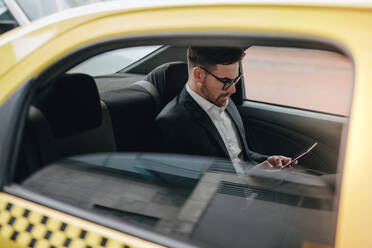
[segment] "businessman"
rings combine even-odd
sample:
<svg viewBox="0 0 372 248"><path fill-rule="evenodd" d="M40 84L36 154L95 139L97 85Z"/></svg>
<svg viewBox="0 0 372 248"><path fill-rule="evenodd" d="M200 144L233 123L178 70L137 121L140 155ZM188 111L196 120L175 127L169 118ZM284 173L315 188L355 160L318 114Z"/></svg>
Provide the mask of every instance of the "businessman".
<svg viewBox="0 0 372 248"><path fill-rule="evenodd" d="M189 78L181 93L166 106L157 117L155 123L160 140L159 146L162 152L191 154L225 158L231 160L236 173L243 173L247 168L247 164L270 168L278 167L280 168L292 159L284 156L268 156L257 153L249 149L242 120L236 106L229 97L236 92L235 84L243 77L239 72L239 63L244 56L244 49L239 48L209 47L189 47L187 51L188 70Z"/></svg>

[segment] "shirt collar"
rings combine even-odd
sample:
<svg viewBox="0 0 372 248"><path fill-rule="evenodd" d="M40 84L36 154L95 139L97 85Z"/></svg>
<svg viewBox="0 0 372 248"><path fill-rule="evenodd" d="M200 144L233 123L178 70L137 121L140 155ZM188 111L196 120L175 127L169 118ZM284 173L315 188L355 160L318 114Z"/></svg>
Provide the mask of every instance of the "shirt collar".
<svg viewBox="0 0 372 248"><path fill-rule="evenodd" d="M228 104L228 100L225 105L226 106L220 107L210 102L195 92L191 88L187 82L186 87L187 92L191 95L191 96L199 105L203 110L207 112L216 111L220 113L224 112Z"/></svg>

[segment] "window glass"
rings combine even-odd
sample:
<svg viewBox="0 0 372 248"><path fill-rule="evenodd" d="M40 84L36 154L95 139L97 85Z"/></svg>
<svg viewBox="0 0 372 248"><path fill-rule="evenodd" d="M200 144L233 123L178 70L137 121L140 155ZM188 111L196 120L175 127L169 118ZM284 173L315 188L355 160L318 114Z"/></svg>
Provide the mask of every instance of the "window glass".
<svg viewBox="0 0 372 248"><path fill-rule="evenodd" d="M9 12L9 11L5 4L2 0L0 0L0 20L13 20L13 18Z"/></svg>
<svg viewBox="0 0 372 248"><path fill-rule="evenodd" d="M0 34L5 32L17 26L17 24L14 18L3 1L1 0L0 1Z"/></svg>
<svg viewBox="0 0 372 248"><path fill-rule="evenodd" d="M69 71L69 73L84 73L88 74L92 76L97 76L115 73L124 68L139 60L157 50L161 46L147 46L145 47L139 47L127 48L105 53L94 57L80 64Z"/></svg>
<svg viewBox="0 0 372 248"><path fill-rule="evenodd" d="M339 152L348 118L333 109L333 102L324 101L324 96L311 88L328 87L328 96L342 95L336 100L344 105L346 114L351 100L346 93L341 93L345 86L351 92L352 68L348 59L335 53L315 50L269 47L252 47L246 50L243 66L247 99L289 106L279 107L263 104L243 104L234 109L233 100L224 108L216 108L184 89L189 76L186 58L188 46L174 46L169 45L125 48L104 53L88 59L65 73L55 75L36 92L27 116L14 181L23 188L93 213L163 235L209 247L302 247L307 243L333 247L336 224L338 181L340 175ZM221 79L234 79L238 73L242 49L229 47L226 51L234 51L235 63L223 67L193 68L206 76L192 86L200 88L200 96L209 89L224 95ZM281 155L294 158L317 141L317 146L299 160L293 169L261 167L273 155ZM200 102L211 106L209 114L197 106ZM305 113L292 107L321 111L326 113ZM327 109L322 109L316 104L320 100ZM126 73L115 73L126 67ZM239 159L232 159L234 151ZM214 56L218 49L212 48ZM226 58L225 52L219 58Z"/></svg>
<svg viewBox="0 0 372 248"><path fill-rule="evenodd" d="M72 157L50 164L23 182L23 186L33 191L41 193L53 199L63 201L98 214L114 217L117 220L169 236L203 243L213 247L276 247L280 240L280 247L301 247L302 243L309 240L315 243L331 244L333 236L328 234L332 232L332 200L333 194L320 175L310 175L304 171L286 175L280 174L275 175L267 171L251 170L249 175L237 176L231 173L230 162L211 158L170 155L157 155L113 153ZM226 227L230 227L234 232L226 231ZM290 234L290 238L284 239L280 238Z"/></svg>
<svg viewBox="0 0 372 248"><path fill-rule="evenodd" d="M251 47L246 50L246 55L243 61L243 67L246 99L300 108L346 116L349 112L350 104L350 99L352 92L352 64L348 58L339 54L326 51L312 50L306 49L263 47Z"/></svg>
<svg viewBox="0 0 372 248"><path fill-rule="evenodd" d="M67 9L80 6L100 2L111 1L113 0L60 0L56 1L44 0L15 0L20 6L29 18L32 20L58 12Z"/></svg>

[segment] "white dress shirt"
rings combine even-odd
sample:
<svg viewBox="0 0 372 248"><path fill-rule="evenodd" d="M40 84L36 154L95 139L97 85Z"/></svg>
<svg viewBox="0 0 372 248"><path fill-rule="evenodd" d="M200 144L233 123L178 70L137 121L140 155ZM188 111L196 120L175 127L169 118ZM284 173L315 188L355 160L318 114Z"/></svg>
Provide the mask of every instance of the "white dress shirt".
<svg viewBox="0 0 372 248"><path fill-rule="evenodd" d="M238 132L230 116L225 110L228 102L223 107L219 107L200 96L192 90L190 86L186 83L186 89L189 94L208 115L217 129L226 147L235 169L236 173L244 173L241 165L243 161L243 157L242 146L240 141Z"/></svg>

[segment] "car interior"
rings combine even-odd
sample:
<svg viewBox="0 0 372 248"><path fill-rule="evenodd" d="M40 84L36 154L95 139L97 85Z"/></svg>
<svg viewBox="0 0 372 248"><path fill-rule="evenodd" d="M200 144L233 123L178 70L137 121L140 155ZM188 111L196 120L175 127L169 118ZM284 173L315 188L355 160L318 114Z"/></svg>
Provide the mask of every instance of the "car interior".
<svg viewBox="0 0 372 248"><path fill-rule="evenodd" d="M335 213L337 186L336 181L342 156L340 149L349 117L249 100L244 98L244 77L237 85L237 92L232 97L242 117L246 129L248 146L253 150L268 155L279 154L294 156L313 143L318 142L317 148L302 159L295 170L277 175L258 172L248 179L234 176L221 159L170 155L164 156L157 154L157 148L154 143L154 120L163 108L181 91L188 79L186 59L186 46L165 45L119 71L111 74L94 76L84 73L63 71L38 87L30 104L24 126L13 182L26 189L62 202L115 219L120 219L128 223L192 242L201 242L202 246L221 247L232 244L236 247L244 247L248 244L254 247L300 247L304 240L332 245L335 225ZM258 234L269 231L272 235L270 240ZM235 232L228 226L246 230L250 235L243 232ZM246 199L254 199L253 203L248 204ZM237 213L244 216L238 219Z"/></svg>

